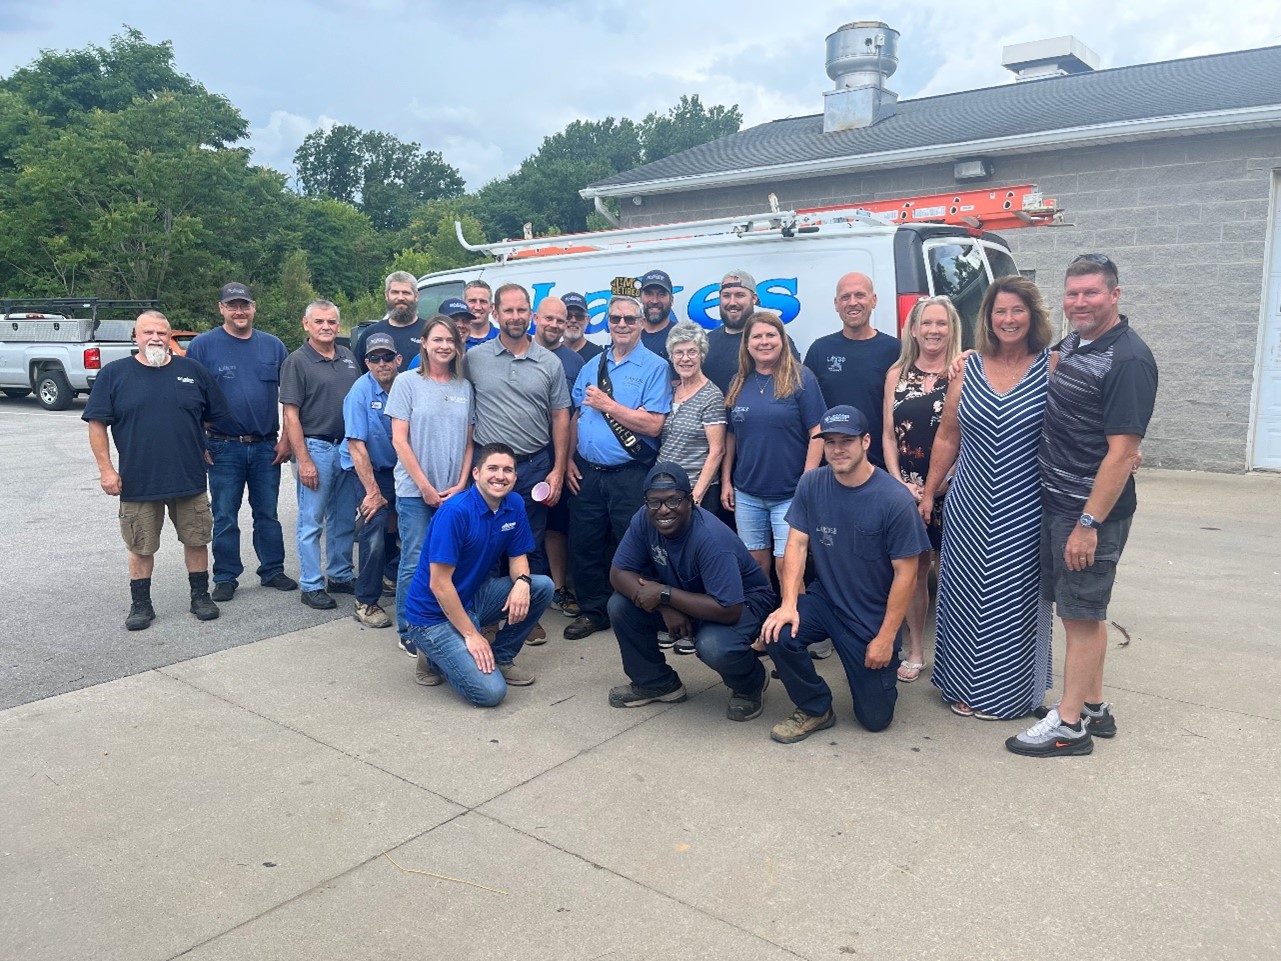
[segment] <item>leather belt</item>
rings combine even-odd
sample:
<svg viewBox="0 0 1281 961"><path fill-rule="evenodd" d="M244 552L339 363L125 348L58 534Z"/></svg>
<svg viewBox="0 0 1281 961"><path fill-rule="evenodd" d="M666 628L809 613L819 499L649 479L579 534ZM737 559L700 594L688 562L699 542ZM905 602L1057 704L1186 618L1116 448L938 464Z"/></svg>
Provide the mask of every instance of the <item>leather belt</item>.
<svg viewBox="0 0 1281 961"><path fill-rule="evenodd" d="M235 442L243 444L248 444L266 441L271 442L275 442L277 438L276 432L269 435L226 435L210 430L206 430L207 437L212 439Z"/></svg>
<svg viewBox="0 0 1281 961"><path fill-rule="evenodd" d="M317 435L311 434L309 435L304 435L305 439L313 439L336 445L340 444L343 439L341 436L337 437L322 435Z"/></svg>

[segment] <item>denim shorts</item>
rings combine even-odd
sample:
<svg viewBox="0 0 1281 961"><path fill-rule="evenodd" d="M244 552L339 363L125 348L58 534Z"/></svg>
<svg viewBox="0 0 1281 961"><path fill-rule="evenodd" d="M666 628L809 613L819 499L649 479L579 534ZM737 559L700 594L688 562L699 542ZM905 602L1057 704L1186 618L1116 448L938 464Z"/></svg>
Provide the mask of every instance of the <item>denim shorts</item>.
<svg viewBox="0 0 1281 961"><path fill-rule="evenodd" d="M1067 567L1064 555L1067 539L1079 522L1079 515L1058 515L1046 512L1041 519L1040 557L1042 597L1055 603L1059 617L1069 620L1105 621L1116 574L1116 567L1127 541L1133 517L1106 520L1099 525L1094 563L1082 571L1072 571Z"/></svg>
<svg viewBox="0 0 1281 961"><path fill-rule="evenodd" d="M785 519L793 498L779 499L764 499L735 489L735 517L738 534L749 551L770 550L772 533L772 552L775 557L783 557L790 528Z"/></svg>

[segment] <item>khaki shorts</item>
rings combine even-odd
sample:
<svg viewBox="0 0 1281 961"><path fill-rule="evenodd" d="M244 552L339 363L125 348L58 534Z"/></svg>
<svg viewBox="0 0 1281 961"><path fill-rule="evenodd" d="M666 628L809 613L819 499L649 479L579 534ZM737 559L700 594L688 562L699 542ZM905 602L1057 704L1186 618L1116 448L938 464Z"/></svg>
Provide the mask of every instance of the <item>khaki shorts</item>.
<svg viewBox="0 0 1281 961"><path fill-rule="evenodd" d="M187 547L206 547L212 540L212 515L207 494L199 493L188 497L151 501L124 501L120 503L119 518L122 537L129 551L140 556L149 556L157 553L166 508L176 530L179 541Z"/></svg>

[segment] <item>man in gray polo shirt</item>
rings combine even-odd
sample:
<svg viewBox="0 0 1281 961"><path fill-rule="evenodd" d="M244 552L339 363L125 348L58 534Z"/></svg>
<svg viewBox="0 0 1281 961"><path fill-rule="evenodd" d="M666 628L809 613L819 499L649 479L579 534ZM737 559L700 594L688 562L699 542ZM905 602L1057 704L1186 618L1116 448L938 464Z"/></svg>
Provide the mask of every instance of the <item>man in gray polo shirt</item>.
<svg viewBox="0 0 1281 961"><path fill-rule="evenodd" d="M529 557L532 574L549 574L544 544L547 510L560 499L569 453L569 410L571 403L562 363L556 355L530 338L531 304L527 291L518 284L506 284L495 290L494 308L499 324L499 336L472 348L467 355L467 377L474 386L476 411L473 439L476 447L497 443L508 445L517 455L517 477L515 491L523 497L536 547ZM532 489L545 481L551 492L541 503L532 499Z"/></svg>
<svg viewBox="0 0 1281 961"><path fill-rule="evenodd" d="M280 378L280 400L285 430L294 453L298 498L297 540L302 604L318 609L332 609L337 605L328 592L354 594L352 558L358 484L345 482L340 460L340 445L345 435L343 400L361 373L351 351L335 343L340 324L338 307L326 300L316 300L307 306L302 322L309 338L283 362ZM325 540L325 567L321 562L322 533Z"/></svg>

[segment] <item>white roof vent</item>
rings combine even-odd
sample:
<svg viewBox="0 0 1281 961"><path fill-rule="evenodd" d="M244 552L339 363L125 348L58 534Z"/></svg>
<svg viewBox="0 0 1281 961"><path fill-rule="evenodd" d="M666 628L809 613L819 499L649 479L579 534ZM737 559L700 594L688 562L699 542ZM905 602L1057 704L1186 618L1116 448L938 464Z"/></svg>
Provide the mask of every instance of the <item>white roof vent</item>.
<svg viewBox="0 0 1281 961"><path fill-rule="evenodd" d="M1005 46L1002 53L1002 66L1014 73L1017 81L1030 80L1096 71L1099 65L1099 56L1075 37L1071 35Z"/></svg>
<svg viewBox="0 0 1281 961"><path fill-rule="evenodd" d="M844 24L826 38L826 72L836 85L836 90L824 92L824 133L866 127L896 113L897 94L885 88L884 81L896 71L898 64L897 49L899 33L880 21L860 21Z"/></svg>

